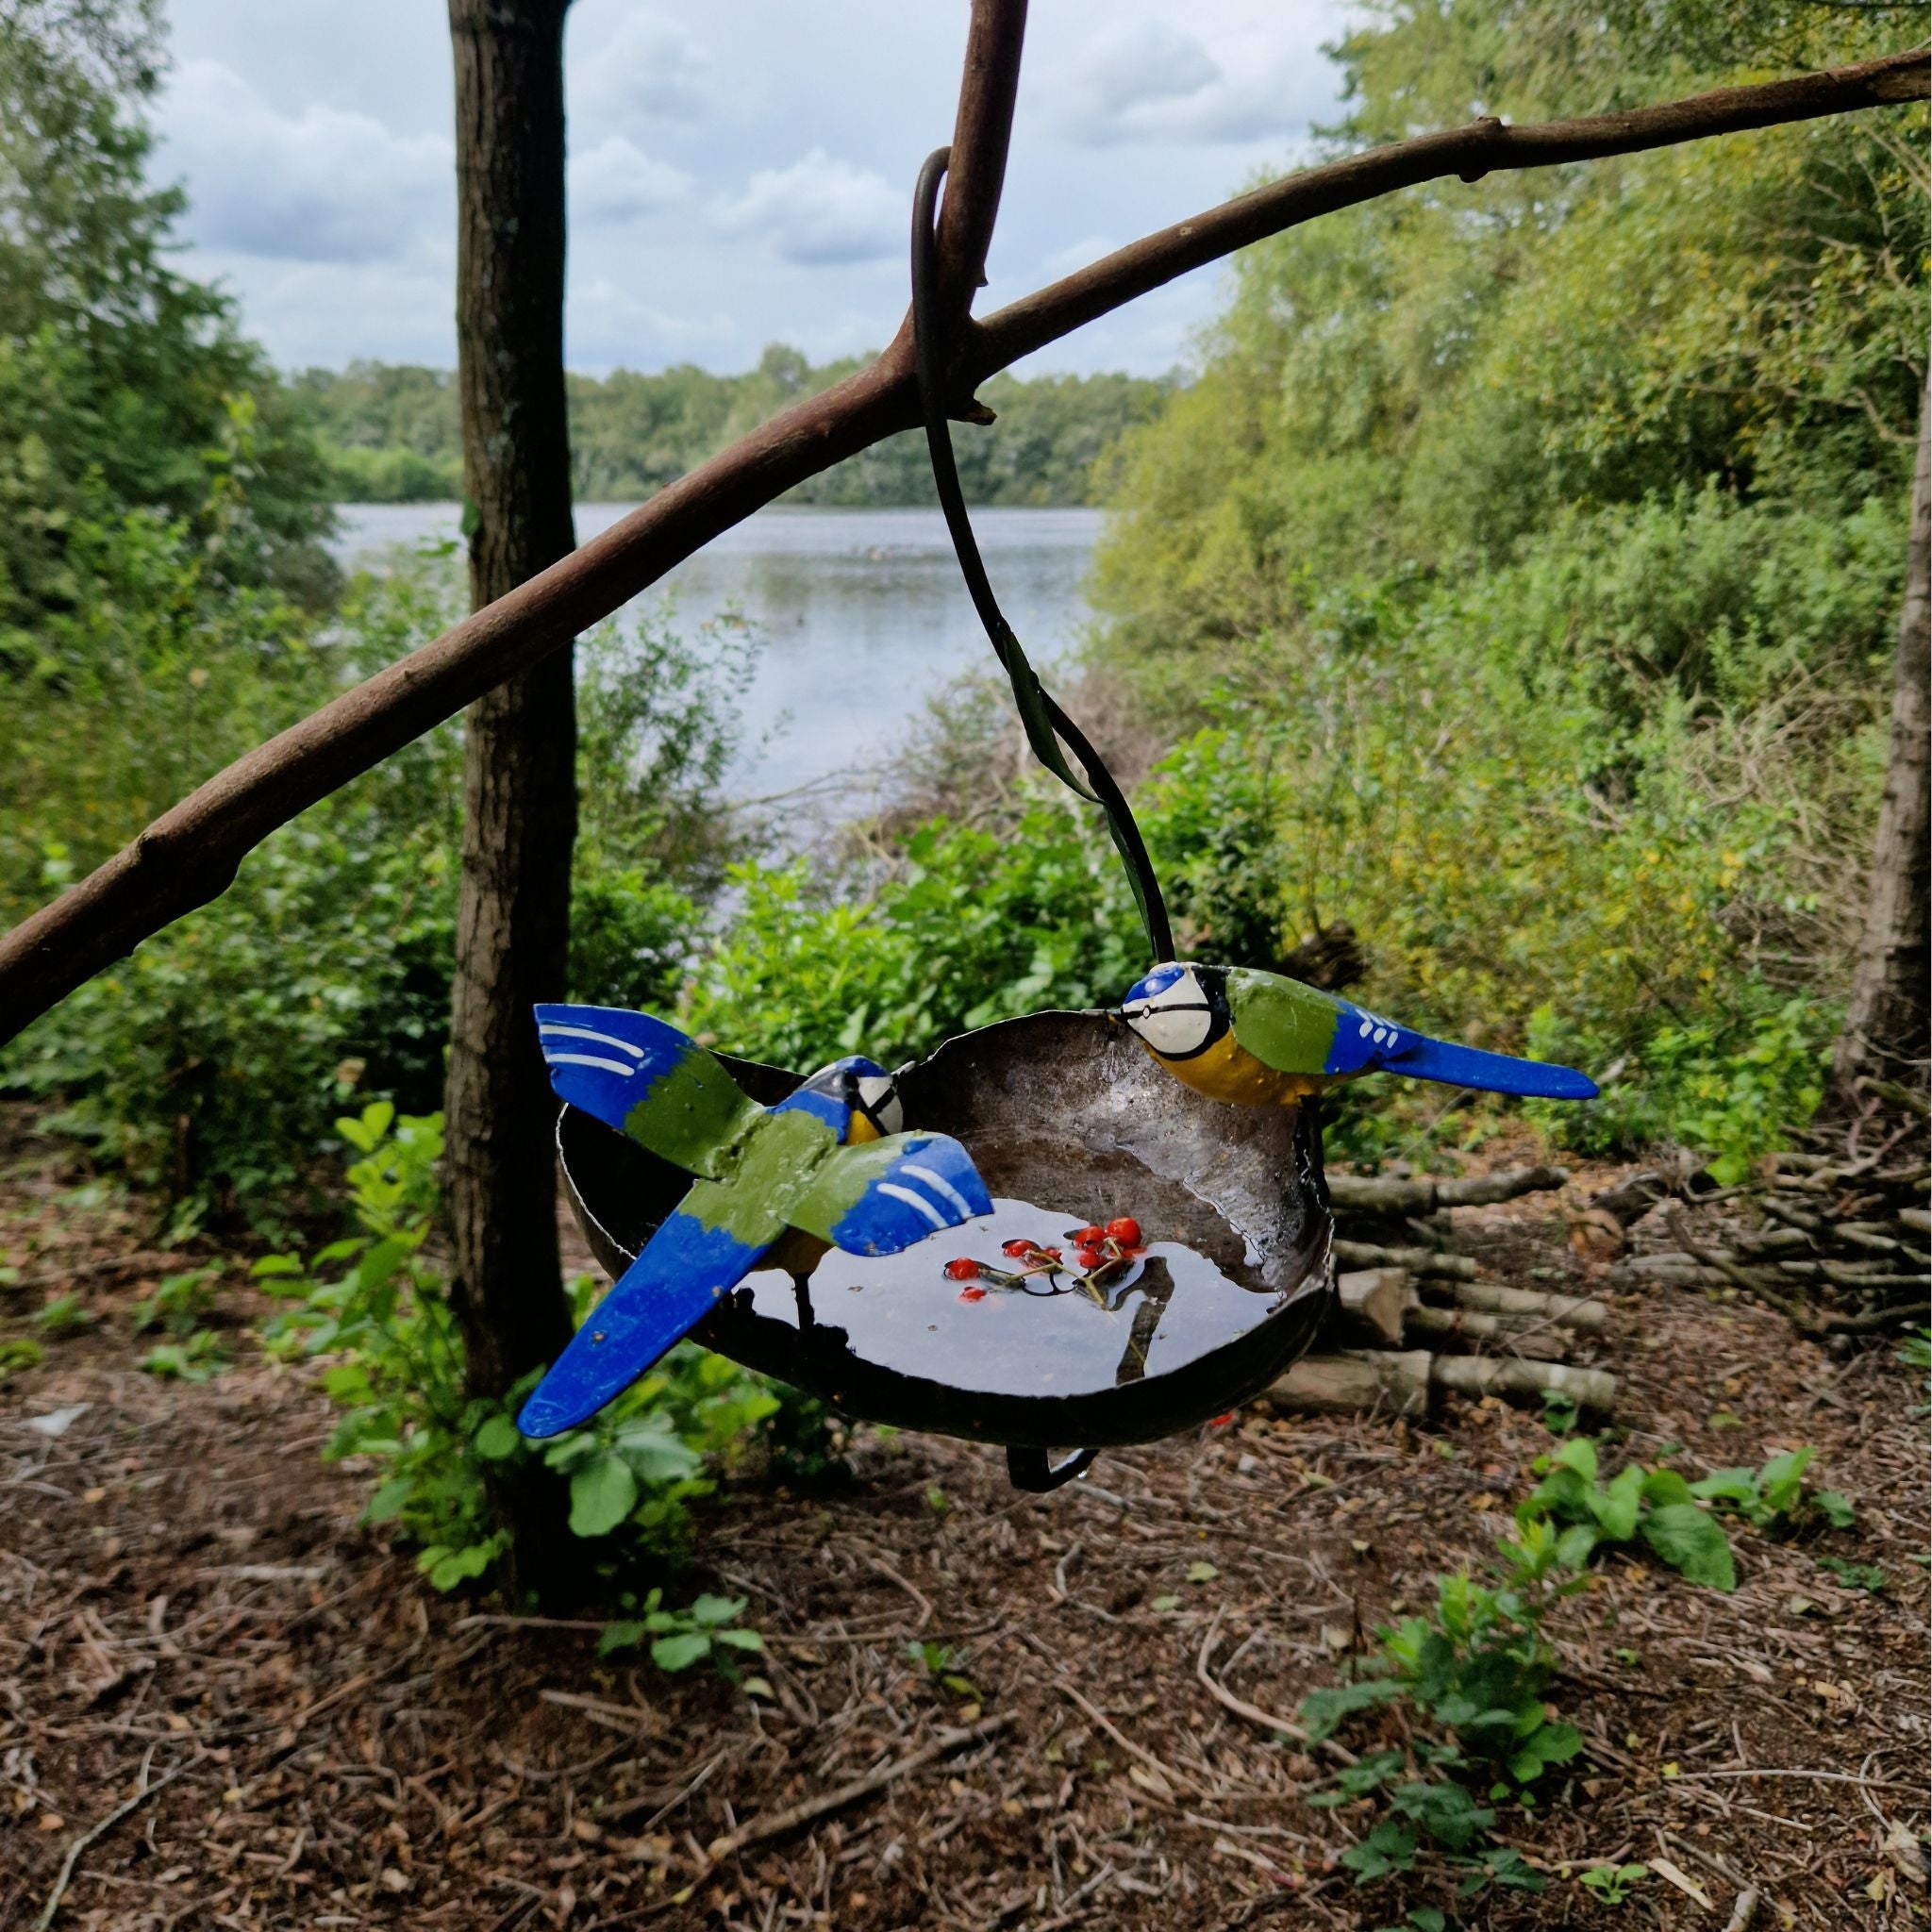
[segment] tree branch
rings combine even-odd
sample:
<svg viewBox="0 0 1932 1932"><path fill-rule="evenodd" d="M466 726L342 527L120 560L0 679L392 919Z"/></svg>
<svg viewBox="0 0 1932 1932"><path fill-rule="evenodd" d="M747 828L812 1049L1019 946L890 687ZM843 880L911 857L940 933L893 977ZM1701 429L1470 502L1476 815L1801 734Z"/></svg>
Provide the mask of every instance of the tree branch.
<svg viewBox="0 0 1932 1932"><path fill-rule="evenodd" d="M986 261L995 225L1010 140L1026 14L1026 0L984 0L973 9L939 231L941 283L956 323L965 321L977 290L984 285Z"/></svg>
<svg viewBox="0 0 1932 1932"><path fill-rule="evenodd" d="M800 482L920 420L908 325L869 369L787 410L662 491L575 553L216 774L89 876L0 940L0 1043L138 942L225 891L243 857L279 825L625 604L718 535ZM1202 264L1316 216L1430 180L1556 165L1928 97L1928 57L1922 49L1764 85L1725 90L1657 107L1512 129L1493 119L1386 146L1291 175L1137 242L963 329L958 367L961 391L1018 358ZM941 230L977 278L992 214L974 205L995 194L1004 168L1024 12L1023 0L982 0L975 6L956 138L971 194L948 195Z"/></svg>

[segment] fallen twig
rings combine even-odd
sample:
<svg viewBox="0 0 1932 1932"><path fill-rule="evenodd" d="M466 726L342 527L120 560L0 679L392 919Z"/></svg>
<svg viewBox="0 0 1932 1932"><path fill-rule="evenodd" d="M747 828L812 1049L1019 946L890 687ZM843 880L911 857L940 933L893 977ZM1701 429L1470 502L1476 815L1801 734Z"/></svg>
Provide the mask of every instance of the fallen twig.
<svg viewBox="0 0 1932 1932"><path fill-rule="evenodd" d="M707 1848L708 1868L751 1846L780 1837L886 1788L901 1778L955 1751L994 1736L1012 1723L1011 1714L1000 1714L965 1728L940 1732L930 1742L905 1757L865 1774L819 1796L753 1821L718 1839Z"/></svg>
<svg viewBox="0 0 1932 1932"><path fill-rule="evenodd" d="M73 1841L66 1853L53 1887L35 1926L35 1932L44 1932L52 1924L82 1854L121 1821L180 1776L194 1759L175 1766L151 1784L143 1780L139 1790Z"/></svg>

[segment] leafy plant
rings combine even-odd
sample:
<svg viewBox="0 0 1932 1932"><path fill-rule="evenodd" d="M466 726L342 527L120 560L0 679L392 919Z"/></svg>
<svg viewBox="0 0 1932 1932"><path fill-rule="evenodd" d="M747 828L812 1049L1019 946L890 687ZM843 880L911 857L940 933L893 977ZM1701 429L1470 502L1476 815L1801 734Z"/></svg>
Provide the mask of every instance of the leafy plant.
<svg viewBox="0 0 1932 1932"><path fill-rule="evenodd" d="M1533 1465L1543 1480L1518 1509L1519 1523L1548 1520L1564 1526L1557 1547L1560 1563L1581 1569L1600 1544L1642 1541L1666 1563L1692 1581L1729 1591L1736 1587L1735 1566L1724 1531L1694 1499L1701 1492L1674 1471L1628 1464L1607 1485L1599 1479L1596 1446L1585 1438L1572 1438Z"/></svg>
<svg viewBox="0 0 1932 1932"><path fill-rule="evenodd" d="M582 1428L536 1446L525 1441L513 1421L524 1389L499 1406L470 1397L464 1384L461 1344L441 1274L423 1252L440 1207L436 1172L442 1146L440 1116L404 1117L383 1100L337 1124L358 1157L346 1171L358 1233L326 1245L307 1262L289 1253L263 1257L254 1268L258 1287L284 1306L264 1326L264 1346L286 1358L323 1361L323 1387L346 1411L325 1455L371 1457L383 1472L364 1511L371 1523L391 1523L419 1548L418 1568L439 1591L485 1577L507 1547L491 1501L490 1476L536 1457L569 1479L571 1529L617 1559L639 1552L674 1553L687 1531L689 1505L713 1489L708 1464L737 1453L749 1433L778 1407L776 1398L727 1359L684 1344ZM577 1284L579 1317L592 1302L586 1281Z"/></svg>
<svg viewBox="0 0 1932 1932"><path fill-rule="evenodd" d="M1888 1587L1888 1577L1882 1567L1875 1565L1859 1565L1831 1555L1820 1555L1814 1557L1819 1566L1846 1586L1874 1593L1883 1592Z"/></svg>
<svg viewBox="0 0 1932 1932"><path fill-rule="evenodd" d="M44 1351L39 1342L29 1338L0 1338L0 1384L4 1384L14 1373L38 1366L44 1359Z"/></svg>
<svg viewBox="0 0 1932 1932"><path fill-rule="evenodd" d="M164 1325L170 1334L179 1339L195 1334L212 1308L214 1285L219 1281L221 1270L212 1264L167 1276L158 1283L153 1294L136 1307L133 1327L137 1334L156 1325Z"/></svg>
<svg viewBox="0 0 1932 1932"><path fill-rule="evenodd" d="M1579 1874L1579 1882L1603 1904L1613 1907L1623 1905L1634 1885L1649 1875L1649 1866L1641 1862L1620 1864L1609 1862L1588 1869Z"/></svg>
<svg viewBox="0 0 1932 1932"><path fill-rule="evenodd" d="M1312 1741L1331 1737L1343 1724L1400 1706L1403 1744L1363 1753L1307 1802L1336 1807L1373 1797L1383 1809L1372 1830L1341 1856L1360 1885L1411 1868L1425 1843L1460 1873L1459 1895L1469 1897L1490 1885L1539 1891L1547 1882L1513 1850L1492 1839L1500 1801L1531 1805L1539 1782L1582 1750L1582 1733L1556 1713L1546 1695L1557 1660L1545 1626L1556 1607L1587 1586L1584 1567L1600 1542L1643 1540L1690 1578L1727 1589L1734 1585L1724 1534L1672 1472L1630 1467L1607 1485L1598 1480L1594 1444L1573 1437L1535 1465L1544 1479L1516 1510L1516 1536L1499 1541L1489 1582L1463 1572L1439 1577L1434 1609L1377 1629L1378 1646L1352 1680L1305 1696L1298 1714Z"/></svg>
<svg viewBox="0 0 1932 1932"><path fill-rule="evenodd" d="M38 1312L35 1322L44 1334L57 1339L80 1333L94 1325L97 1319L75 1292L48 1299Z"/></svg>
<svg viewBox="0 0 1932 1932"><path fill-rule="evenodd" d="M670 1674L682 1671L708 1657L723 1675L740 1682L739 1658L764 1650L762 1635L737 1624L746 1606L746 1599L700 1594L685 1610L664 1607L662 1589L655 1587L645 1595L639 1617L608 1623L599 1640L598 1653L602 1657L644 1645L654 1664Z"/></svg>
<svg viewBox="0 0 1932 1932"><path fill-rule="evenodd" d="M1850 1527L1855 1516L1854 1507L1841 1491L1807 1490L1803 1475L1818 1452L1810 1445L1773 1456L1759 1469L1730 1468L1718 1470L1690 1487L1692 1494L1742 1516L1759 1529L1788 1528L1813 1511L1837 1528Z"/></svg>
<svg viewBox="0 0 1932 1932"><path fill-rule="evenodd" d="M229 1365L218 1338L207 1330L189 1333L183 1341L158 1343L141 1357L139 1366L158 1377L193 1382L207 1381Z"/></svg>
<svg viewBox="0 0 1932 1932"><path fill-rule="evenodd" d="M970 1701L977 1701L981 1696L980 1689L959 1669L962 1659L953 1646L934 1641L912 1641L906 1644L907 1655L925 1671L929 1678L956 1696Z"/></svg>

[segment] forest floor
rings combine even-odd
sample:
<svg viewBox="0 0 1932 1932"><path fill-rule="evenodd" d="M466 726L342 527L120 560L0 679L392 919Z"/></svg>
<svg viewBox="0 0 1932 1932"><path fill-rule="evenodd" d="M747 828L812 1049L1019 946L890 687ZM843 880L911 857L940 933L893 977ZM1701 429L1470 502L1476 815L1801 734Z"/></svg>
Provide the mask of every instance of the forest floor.
<svg viewBox="0 0 1932 1932"><path fill-rule="evenodd" d="M129 1311L179 1260L142 1253L144 1212L19 1123L0 1134L0 1333L19 1335L46 1296L74 1291L97 1319L0 1388L0 1925L10 1928L435 1927L465 1932L633 1926L1091 1928L1377 1927L1433 1904L1464 1927L1731 1926L1740 1892L1759 1890L1758 1927L1923 1925L1927 1734L1924 1382L1882 1346L1835 1360L1764 1309L1662 1286L1618 1293L1595 1360L1618 1374L1627 1453L1652 1460L1675 1442L1691 1473L1815 1442L1814 1478L1852 1498L1854 1526L1781 1543L1735 1525L1740 1589L1724 1595L1614 1555L1557 1615L1562 1667L1552 1698L1588 1740L1536 1814L1507 1813L1497 1830L1550 1876L1543 1893L1492 1892L1462 1908L1441 1865L1359 1890L1335 1858L1367 1825L1362 1810L1308 1806L1323 1767L1211 1691L1290 1715L1382 1621L1431 1600L1436 1574L1484 1562L1552 1439L1539 1417L1485 1401L1429 1422L1277 1420L1256 1410L1197 1436L1104 1457L1091 1478L1045 1498L1009 1491L997 1451L934 1438L858 1432L850 1484L811 1495L738 1484L708 1517L690 1584L747 1596L773 1696L596 1658L596 1624L520 1623L490 1601L435 1596L383 1535L358 1524L368 1473L317 1459L333 1417L311 1377L253 1352L242 1270L228 1297L235 1366L200 1384L143 1374ZM1501 1279L1601 1281L1566 1245L1563 1204L1549 1195L1457 1214L1465 1243ZM1611 1907L1577 1882L1586 1862L1664 1860ZM829 1814L783 1829L788 1807L876 1774ZM1878 1591L1842 1585L1821 1554L1882 1570ZM772 1835L713 1863L714 1840L763 1823ZM1573 1182L1573 1204L1614 1176L1599 1168Z"/></svg>

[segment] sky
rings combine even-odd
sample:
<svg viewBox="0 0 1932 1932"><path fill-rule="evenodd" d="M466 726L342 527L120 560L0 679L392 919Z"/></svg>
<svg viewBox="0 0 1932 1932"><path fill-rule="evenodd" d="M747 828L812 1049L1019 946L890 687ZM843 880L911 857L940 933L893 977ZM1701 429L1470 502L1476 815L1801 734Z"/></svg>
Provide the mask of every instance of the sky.
<svg viewBox="0 0 1932 1932"><path fill-rule="evenodd" d="M949 138L968 8L957 0L574 0L566 34L570 214L567 362L587 375L691 362L721 373L751 367L767 342L786 341L817 360L879 347L904 312L910 187L924 154ZM341 366L355 357L453 366L454 193L450 47L441 0L168 0L174 66L157 114L160 171L188 188L184 266L236 296L246 326L283 367ZM1320 51L1346 24L1341 0L1034 0L1010 160L981 313L1146 232L1199 211L1307 155L1310 125L1335 118L1337 73ZM1191 339L1215 310L1222 272L1210 268L1178 282L1033 358L1024 370L1163 372L1186 361Z"/></svg>

